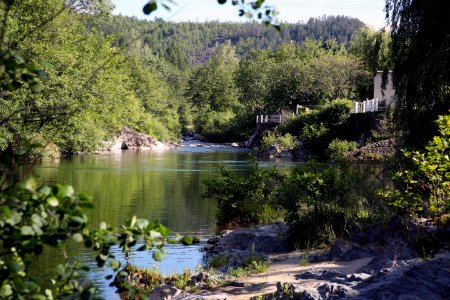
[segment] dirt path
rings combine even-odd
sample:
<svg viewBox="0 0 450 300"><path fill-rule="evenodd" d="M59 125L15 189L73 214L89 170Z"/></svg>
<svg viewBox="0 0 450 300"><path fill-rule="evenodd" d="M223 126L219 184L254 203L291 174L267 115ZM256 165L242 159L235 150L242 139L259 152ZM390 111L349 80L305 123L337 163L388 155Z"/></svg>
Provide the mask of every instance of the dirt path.
<svg viewBox="0 0 450 300"><path fill-rule="evenodd" d="M221 288L215 291L211 296L216 296L215 299L220 298L227 298L231 300L247 300L251 297L264 294L276 292L276 282L301 284L305 288L313 288L324 282L316 280L308 280L296 279L295 276L303 271L319 269L335 270L345 274L355 273L359 269L365 266L371 261L372 257L363 258L351 261L340 262L326 261L328 262L311 263L307 266L299 266L301 252L296 252L286 254L271 256L272 263L266 273L251 275L247 277L239 278L238 281L244 283L246 287L235 287L231 286Z"/></svg>

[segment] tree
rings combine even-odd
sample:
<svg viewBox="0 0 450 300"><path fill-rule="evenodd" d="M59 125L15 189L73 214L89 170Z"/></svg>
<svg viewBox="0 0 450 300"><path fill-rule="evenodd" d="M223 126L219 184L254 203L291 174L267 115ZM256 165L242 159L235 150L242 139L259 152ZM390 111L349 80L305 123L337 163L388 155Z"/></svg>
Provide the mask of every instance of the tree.
<svg viewBox="0 0 450 300"><path fill-rule="evenodd" d="M375 31L367 27L363 27L355 33L350 43L349 52L360 59L371 73L374 76L378 70L391 70L392 66L391 39L389 33L383 30Z"/></svg>
<svg viewBox="0 0 450 300"><path fill-rule="evenodd" d="M266 50L261 50L259 51L253 51L240 61L238 72L236 78L237 85L239 89L240 98L240 102L251 107L254 112L263 113L265 112L266 102L272 82L272 72L275 66L275 60L270 56L270 52Z"/></svg>
<svg viewBox="0 0 450 300"><path fill-rule="evenodd" d="M423 145L433 136L437 129L432 122L439 115L446 114L450 107L450 26L448 20L448 6L445 1L435 0L386 0L386 7L387 16L391 27L393 66L393 79L397 97L397 115L399 127L406 132L406 144L418 147Z"/></svg>
<svg viewBox="0 0 450 300"><path fill-rule="evenodd" d="M216 45L213 54L208 62L198 67L191 76L188 83L187 95L193 105L205 111L204 109L216 111L224 111L233 108L237 103L237 90L235 84L235 75L238 65L238 60L235 53L235 48L231 45L230 40L224 44L220 45Z"/></svg>

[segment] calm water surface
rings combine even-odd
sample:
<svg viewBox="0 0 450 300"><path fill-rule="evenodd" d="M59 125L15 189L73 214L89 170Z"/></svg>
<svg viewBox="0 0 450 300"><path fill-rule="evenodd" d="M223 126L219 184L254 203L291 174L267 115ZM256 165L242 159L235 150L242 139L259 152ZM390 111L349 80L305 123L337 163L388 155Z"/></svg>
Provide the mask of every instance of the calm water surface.
<svg viewBox="0 0 450 300"><path fill-rule="evenodd" d="M88 211L89 221L95 225L102 221L112 225L120 225L134 215L152 220L158 220L174 232L198 236L204 240L213 233L217 203L203 199L201 195L204 190L203 181L214 176L218 167L223 166L245 176L249 167L247 150L217 145L190 146L185 143L180 149L161 153L145 151L125 151L113 154L81 156L58 162L45 162L35 168L34 173L42 183L51 184L58 182L73 185L76 191L87 193L93 196L94 209ZM203 254L201 250L203 244L186 247L179 245L169 245L165 248L167 252L166 258L155 267L151 251L135 252L131 255L131 263L145 268L156 267L166 274L181 271L187 268L195 269L197 265L202 263ZM89 277L101 291L101 297L108 299L119 299L103 276L109 275L106 270L96 268L92 252L70 244L67 250L69 256L92 267L85 276ZM47 251L32 270L40 277L45 278L53 274L54 267L61 258L61 252ZM117 258L125 262L124 256L117 252ZM279 164L289 165L293 163L280 161ZM265 165L270 165L274 162L260 162Z"/></svg>

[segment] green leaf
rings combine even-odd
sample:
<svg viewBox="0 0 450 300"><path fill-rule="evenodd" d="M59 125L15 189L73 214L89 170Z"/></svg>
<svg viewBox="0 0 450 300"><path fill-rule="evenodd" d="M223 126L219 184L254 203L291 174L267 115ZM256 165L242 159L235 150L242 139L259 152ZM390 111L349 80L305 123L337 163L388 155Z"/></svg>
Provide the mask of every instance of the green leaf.
<svg viewBox="0 0 450 300"><path fill-rule="evenodd" d="M25 183L25 188L30 191L34 191L35 190L37 185L36 180L32 177L30 177Z"/></svg>
<svg viewBox="0 0 450 300"><path fill-rule="evenodd" d="M136 223L137 217L135 215L131 218L130 223L130 227L129 225L130 228L134 227L134 226Z"/></svg>
<svg viewBox="0 0 450 300"><path fill-rule="evenodd" d="M188 236L184 236L181 240L181 243L186 246L189 245L190 245L194 242L193 241L192 237Z"/></svg>
<svg viewBox="0 0 450 300"><path fill-rule="evenodd" d="M107 224L105 222L101 222L99 225L99 227L101 230L105 230L106 232L107 228Z"/></svg>
<svg viewBox="0 0 450 300"><path fill-rule="evenodd" d="M153 11L157 10L157 5L155 1L150 1L150 2L146 4L143 8L143 12L148 15L152 13Z"/></svg>
<svg viewBox="0 0 450 300"><path fill-rule="evenodd" d="M161 224L159 226L159 231L163 237L167 237L171 232L169 229Z"/></svg>
<svg viewBox="0 0 450 300"><path fill-rule="evenodd" d="M72 186L68 185L64 185L60 187L60 192L62 197L70 197L74 195L74 190Z"/></svg>
<svg viewBox="0 0 450 300"><path fill-rule="evenodd" d="M44 195L45 196L46 196L50 195L51 191L51 188L47 186L43 186L39 188L38 192Z"/></svg>
<svg viewBox="0 0 450 300"><path fill-rule="evenodd" d="M82 224L86 222L86 219L78 216L72 216L74 217L69 218L73 221L77 223L78 223Z"/></svg>
<svg viewBox="0 0 450 300"><path fill-rule="evenodd" d="M159 250L157 250L155 249L153 253L153 259L156 261L161 261L163 260L165 255L165 251L163 249Z"/></svg>
<svg viewBox="0 0 450 300"><path fill-rule="evenodd" d="M122 266L121 265L120 261L116 260L111 260L110 262L109 260L108 266L110 267L115 271L120 270L118 269Z"/></svg>
<svg viewBox="0 0 450 300"><path fill-rule="evenodd" d="M0 298L5 298L5 299L13 294L13 292L12 288L9 284L5 284L1 287L0 292Z"/></svg>
<svg viewBox="0 0 450 300"><path fill-rule="evenodd" d="M22 226L21 230L21 234L27 236L31 236L35 234L35 233L32 227L30 226Z"/></svg>
<svg viewBox="0 0 450 300"><path fill-rule="evenodd" d="M35 82L31 84L30 87L33 92L38 93L43 91L43 87L41 83L37 82Z"/></svg>
<svg viewBox="0 0 450 300"><path fill-rule="evenodd" d="M59 202L57 198L53 197L49 197L48 199L47 197L47 202L50 206L55 207L57 207L59 204Z"/></svg>
<svg viewBox="0 0 450 300"><path fill-rule="evenodd" d="M75 242L82 242L83 240L83 235L79 233L75 233L72 237Z"/></svg>

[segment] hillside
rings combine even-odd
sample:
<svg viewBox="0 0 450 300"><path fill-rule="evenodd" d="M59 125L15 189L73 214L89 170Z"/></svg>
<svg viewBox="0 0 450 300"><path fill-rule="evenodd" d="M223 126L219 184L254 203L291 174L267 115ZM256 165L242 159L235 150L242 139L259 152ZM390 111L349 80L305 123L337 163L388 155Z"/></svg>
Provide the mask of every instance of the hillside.
<svg viewBox="0 0 450 300"><path fill-rule="evenodd" d="M365 25L358 19L342 16L325 16L318 18L310 18L306 23L286 24L280 32L275 31L272 27L265 27L257 22L233 23L208 22L204 23L184 22L178 23L166 22L160 18L153 21L141 20L135 18L120 16L113 16L111 20L102 24L101 29L105 35L116 35L116 46L122 46L142 34L144 44L149 46L155 53L162 54L180 68L184 68L191 64L196 64L204 62L210 57L213 48L217 43L221 44L228 40L236 47L237 54L241 57L245 56L250 50L270 49L275 50L282 44L293 41L299 45L307 39L320 40L325 41L334 39L338 43L348 44L352 37L353 33Z"/></svg>

